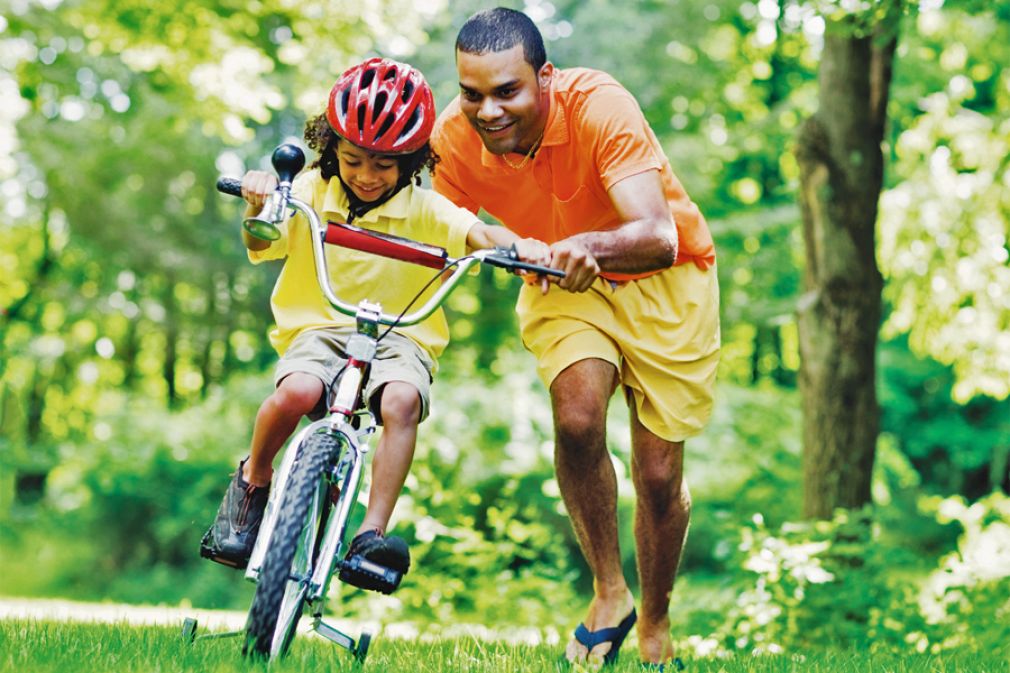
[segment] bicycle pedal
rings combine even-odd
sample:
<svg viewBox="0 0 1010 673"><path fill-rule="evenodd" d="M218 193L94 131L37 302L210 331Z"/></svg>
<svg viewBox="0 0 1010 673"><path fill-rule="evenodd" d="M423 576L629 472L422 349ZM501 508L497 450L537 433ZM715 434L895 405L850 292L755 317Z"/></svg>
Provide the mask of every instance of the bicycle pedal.
<svg viewBox="0 0 1010 673"><path fill-rule="evenodd" d="M402 573L370 561L359 554L345 559L340 565L339 579L343 582L362 589L379 592L385 594L391 594L397 589L403 577Z"/></svg>

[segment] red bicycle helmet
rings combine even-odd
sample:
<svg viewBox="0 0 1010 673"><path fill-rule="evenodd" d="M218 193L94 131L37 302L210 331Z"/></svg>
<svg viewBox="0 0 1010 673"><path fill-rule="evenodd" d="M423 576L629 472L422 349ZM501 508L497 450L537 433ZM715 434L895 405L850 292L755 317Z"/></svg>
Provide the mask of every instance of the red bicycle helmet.
<svg viewBox="0 0 1010 673"><path fill-rule="evenodd" d="M435 107L432 92L420 72L408 65L389 59L375 57L351 68L340 77L331 90L327 112L328 122L337 134L352 143L367 150L379 153L396 154L410 153L421 149L429 139L435 120Z"/></svg>

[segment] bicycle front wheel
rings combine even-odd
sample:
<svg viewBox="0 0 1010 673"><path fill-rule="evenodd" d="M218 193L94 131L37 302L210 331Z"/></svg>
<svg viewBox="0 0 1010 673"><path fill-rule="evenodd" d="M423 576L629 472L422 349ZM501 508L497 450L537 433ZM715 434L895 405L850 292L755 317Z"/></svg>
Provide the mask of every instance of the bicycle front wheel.
<svg viewBox="0 0 1010 673"><path fill-rule="evenodd" d="M265 556L247 621L244 653L273 658L283 656L288 650L303 610L317 554L318 540L325 511L329 504L324 473L337 454L338 441L329 434L312 434L298 450L279 508L277 522Z"/></svg>

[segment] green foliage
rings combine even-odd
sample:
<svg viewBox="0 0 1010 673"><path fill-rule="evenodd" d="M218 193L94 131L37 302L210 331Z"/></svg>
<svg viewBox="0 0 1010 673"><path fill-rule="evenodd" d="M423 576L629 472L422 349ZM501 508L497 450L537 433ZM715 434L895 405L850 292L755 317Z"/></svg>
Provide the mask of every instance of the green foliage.
<svg viewBox="0 0 1010 673"><path fill-rule="evenodd" d="M937 569L930 575L920 600L924 614L939 633L920 633L914 643L919 651L936 651L947 648L969 648L979 651L1006 651L1010 640L1010 499L1004 493L996 492L970 505L961 497L927 499L924 508L935 513L939 522L958 522L963 530L956 549L943 557ZM992 625L985 628L977 628L982 624Z"/></svg>
<svg viewBox="0 0 1010 673"><path fill-rule="evenodd" d="M884 194L881 201L879 263L888 281L884 296L894 307L883 330L887 336L907 332L913 352L953 365L957 378L952 395L962 404L978 393L1004 399L1010 392L1010 341L1010 265L1010 190L1006 189L1010 176L1010 73L994 65L1010 58L1010 23L992 20L991 15L972 16L953 11L924 13L918 18L919 34L910 48L937 61L929 74L937 78L939 87L920 100L921 114L902 131L895 144L895 172L903 180ZM925 69L910 59L914 75Z"/></svg>
<svg viewBox="0 0 1010 673"><path fill-rule="evenodd" d="M828 21L828 31L859 37L878 36L883 32L892 38L897 30L898 19L903 15L913 14L919 9L919 3L909 0L812 0L812 4L816 11Z"/></svg>
<svg viewBox="0 0 1010 673"><path fill-rule="evenodd" d="M968 507L960 498L922 500L917 517L934 513L938 524L961 523L956 549L943 557L938 568L922 580L920 557L901 539L894 538L890 527L904 523L895 519L893 513L870 506L859 511L839 510L831 521L789 523L770 529L759 514L740 533L741 568L756 575L756 580L740 593L721 628L707 638L688 641L697 650L716 649L764 654L838 648L874 652L928 652L936 654L949 650L1007 654L1006 616L1010 613L1010 555L1010 498L998 492Z"/></svg>
<svg viewBox="0 0 1010 673"><path fill-rule="evenodd" d="M248 444L251 412L269 390L268 380L233 379L226 394L216 395L203 404L173 415L142 398L123 399L121 408L104 416L96 425L96 432L103 440L78 447L64 444L60 464L49 473L45 508L15 507L0 525L6 548L18 551L0 556L4 593L28 594L39 593L85 598L105 597L128 602L178 601L185 597L209 606L231 605L248 593L223 567L198 562L198 540L211 521L237 454ZM40 558L46 572L38 572Z"/></svg>
<svg viewBox="0 0 1010 673"><path fill-rule="evenodd" d="M957 378L956 371L935 361L917 357L908 350L907 340L899 339L881 344L878 395L882 410L882 429L911 461L929 490L941 493L960 493L977 498L1000 486L1006 475L1006 455L1010 442L1010 400L997 401L989 397L977 396L960 405L952 400L952 394Z"/></svg>

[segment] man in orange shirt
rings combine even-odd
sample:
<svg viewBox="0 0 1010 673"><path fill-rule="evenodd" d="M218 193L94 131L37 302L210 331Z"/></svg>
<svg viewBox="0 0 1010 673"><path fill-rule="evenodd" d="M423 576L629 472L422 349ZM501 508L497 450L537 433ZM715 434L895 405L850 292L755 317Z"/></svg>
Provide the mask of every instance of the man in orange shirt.
<svg viewBox="0 0 1010 673"><path fill-rule="evenodd" d="M518 11L501 8L475 13L460 30L455 47L461 94L438 119L431 141L441 158L432 181L436 190L475 212L482 208L518 234L538 238L550 244L552 266L568 274L556 287L544 281L522 287L517 307L524 344L537 357L539 374L550 392L555 422L557 479L577 537L594 579L594 598L565 653L572 662L598 657L609 663L637 619L641 661L660 665L674 659L669 618L670 597L690 517L690 497L683 475L684 439L700 432L709 418L719 347L718 290L713 242L703 217L683 189L634 98L608 74L588 69L557 70L546 59L541 35L530 19ZM622 572L618 544L616 476L606 445L606 415L609 399L620 386L630 408L632 435L632 475L636 490L635 535L641 598L640 616Z"/></svg>

